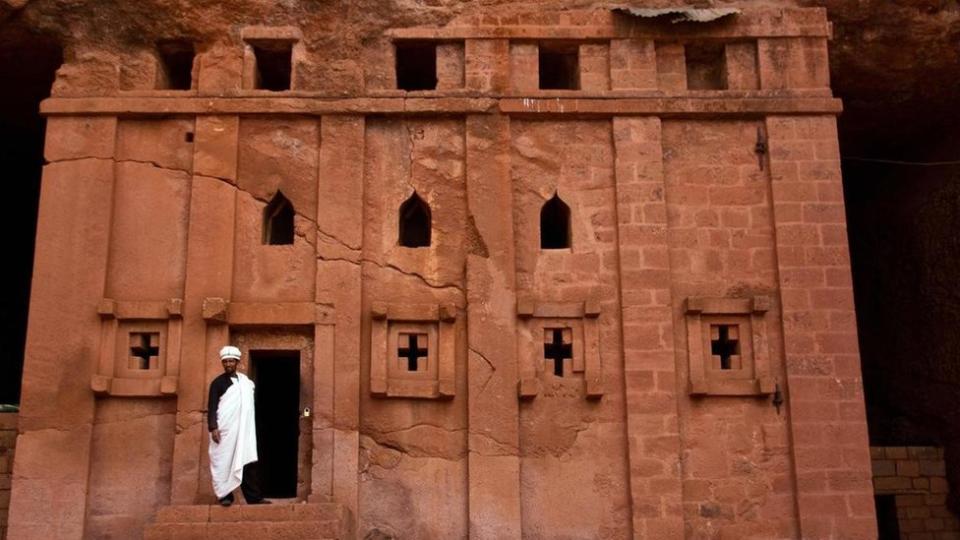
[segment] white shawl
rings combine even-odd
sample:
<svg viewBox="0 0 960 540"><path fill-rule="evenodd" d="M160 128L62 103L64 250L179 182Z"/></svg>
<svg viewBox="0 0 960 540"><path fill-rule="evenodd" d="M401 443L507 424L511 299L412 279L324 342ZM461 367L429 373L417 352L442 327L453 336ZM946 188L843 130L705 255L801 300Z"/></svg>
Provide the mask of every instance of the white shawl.
<svg viewBox="0 0 960 540"><path fill-rule="evenodd" d="M220 433L220 444L214 443L211 437L209 445L209 453L212 479L214 490L218 498L222 498L237 488L242 483L243 469L245 465L258 460L254 406L254 383L243 374L237 373L237 379L220 398L217 413L217 420Z"/></svg>

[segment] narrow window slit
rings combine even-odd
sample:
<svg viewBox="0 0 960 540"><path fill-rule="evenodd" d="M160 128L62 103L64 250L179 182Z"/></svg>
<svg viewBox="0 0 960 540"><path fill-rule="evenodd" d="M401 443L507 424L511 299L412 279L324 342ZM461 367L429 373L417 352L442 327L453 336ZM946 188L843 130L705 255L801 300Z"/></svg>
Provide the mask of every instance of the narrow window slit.
<svg viewBox="0 0 960 540"><path fill-rule="evenodd" d="M539 47L539 88L547 90L558 89L578 90L580 86L579 65L579 47L575 44L550 44L542 43Z"/></svg>
<svg viewBox="0 0 960 540"><path fill-rule="evenodd" d="M291 90L292 56L293 41L283 40L259 40L254 42L249 42L254 54L255 60L254 88L275 91Z"/></svg>
<svg viewBox="0 0 960 540"><path fill-rule="evenodd" d="M685 45L685 55L687 79L687 86L689 90L724 90L728 88L725 52L726 46L722 43L691 43Z"/></svg>
<svg viewBox="0 0 960 540"><path fill-rule="evenodd" d="M395 47L395 61L397 88L405 91L430 90L435 90L437 86L437 48L435 43L413 42L396 42Z"/></svg>
<svg viewBox="0 0 960 540"><path fill-rule="evenodd" d="M556 194L545 203L541 210L540 219L541 249L566 249L570 247L570 209Z"/></svg>
<svg viewBox="0 0 960 540"><path fill-rule="evenodd" d="M401 206L399 212L399 245L412 248L427 247L431 245L431 211L426 202L422 200L415 191Z"/></svg>
<svg viewBox="0 0 960 540"><path fill-rule="evenodd" d="M168 40L157 43L157 52L158 64L156 85L157 89L188 90L192 88L192 75L195 52L193 42L181 40Z"/></svg>
<svg viewBox="0 0 960 540"><path fill-rule="evenodd" d="M263 245L286 245L293 244L294 236L294 220L295 212L292 204L279 190L264 210L263 237Z"/></svg>

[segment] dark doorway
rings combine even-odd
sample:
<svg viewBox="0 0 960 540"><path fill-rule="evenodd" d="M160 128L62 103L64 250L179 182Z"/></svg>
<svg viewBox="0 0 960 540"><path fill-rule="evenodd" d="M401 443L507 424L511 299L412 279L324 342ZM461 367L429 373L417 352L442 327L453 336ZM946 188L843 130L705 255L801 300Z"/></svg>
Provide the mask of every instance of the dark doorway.
<svg viewBox="0 0 960 540"><path fill-rule="evenodd" d="M900 540L900 534L895 495L875 495L875 500L878 528L878 540Z"/></svg>
<svg viewBox="0 0 960 540"><path fill-rule="evenodd" d="M256 386L256 417L259 463L259 477L264 498L295 498L297 493L298 463L300 370L300 351L250 351L252 376Z"/></svg>
<svg viewBox="0 0 960 540"><path fill-rule="evenodd" d="M36 225L43 157L45 119L39 115L39 102L50 94L56 71L63 61L61 46L52 39L39 35L8 21L0 30L0 80L5 81L0 87L0 169L4 182L6 209L0 216L0 226L5 232L5 277L0 286L0 404L19 404L36 230Z"/></svg>

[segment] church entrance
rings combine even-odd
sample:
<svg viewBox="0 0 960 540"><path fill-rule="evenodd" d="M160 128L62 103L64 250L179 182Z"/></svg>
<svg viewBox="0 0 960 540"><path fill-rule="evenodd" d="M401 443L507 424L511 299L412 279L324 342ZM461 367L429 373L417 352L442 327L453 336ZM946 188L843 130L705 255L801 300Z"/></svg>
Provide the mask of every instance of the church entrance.
<svg viewBox="0 0 960 540"><path fill-rule="evenodd" d="M256 418L259 464L259 476L263 495L268 498L293 498L297 496L299 419L300 415L300 350L250 350L251 373L256 386Z"/></svg>

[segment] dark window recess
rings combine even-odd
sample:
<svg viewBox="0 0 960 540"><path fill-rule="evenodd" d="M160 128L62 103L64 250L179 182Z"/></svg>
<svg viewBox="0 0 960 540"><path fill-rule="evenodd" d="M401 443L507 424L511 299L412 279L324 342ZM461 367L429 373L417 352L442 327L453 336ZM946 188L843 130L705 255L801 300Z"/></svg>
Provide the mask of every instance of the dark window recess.
<svg viewBox="0 0 960 540"><path fill-rule="evenodd" d="M129 368L147 370L157 368L157 359L159 355L159 333L130 333L130 352L131 364Z"/></svg>
<svg viewBox="0 0 960 540"><path fill-rule="evenodd" d="M724 325L714 326L716 330L717 338L711 340L711 354L720 357L720 369L725 370L733 369L732 361L732 357L739 355L740 346L738 338L738 329L736 326Z"/></svg>
<svg viewBox="0 0 960 540"><path fill-rule="evenodd" d="M426 367L420 363L422 358L425 365L428 357L427 334L400 333L399 340L398 354L399 358L406 361L408 371L413 372L420 371Z"/></svg>
<svg viewBox="0 0 960 540"><path fill-rule="evenodd" d="M193 43L188 41L161 41L157 45L159 63L157 75L157 89L188 90L192 88L192 75L195 52Z"/></svg>
<svg viewBox="0 0 960 540"><path fill-rule="evenodd" d="M287 41L260 41L250 44L253 50L255 58L255 75L254 88L275 91L283 91L291 89L292 55L293 42Z"/></svg>
<svg viewBox="0 0 960 540"><path fill-rule="evenodd" d="M565 359L572 359L572 343L565 339L564 334L570 331L566 329L545 329L544 358L549 362L553 362L553 375L562 377L564 372L563 367Z"/></svg>
<svg viewBox="0 0 960 540"><path fill-rule="evenodd" d="M293 244L294 234L294 218L295 212L292 204L279 190L264 210L263 237L263 244L276 245L286 245Z"/></svg>
<svg viewBox="0 0 960 540"><path fill-rule="evenodd" d="M725 53L725 45L721 43L697 43L685 45L685 51L687 86L689 90L727 90L727 79Z"/></svg>
<svg viewBox="0 0 960 540"><path fill-rule="evenodd" d="M579 65L579 49L577 45L547 45L541 44L539 48L539 89L565 89L576 90L580 88Z"/></svg>
<svg viewBox="0 0 960 540"><path fill-rule="evenodd" d="M568 206L555 194L550 200L545 203L541 210L540 219L540 229L541 249L565 249L570 247L570 211Z"/></svg>
<svg viewBox="0 0 960 540"><path fill-rule="evenodd" d="M878 528L878 540L898 540L901 538L900 534L895 495L885 494L887 495L875 495L875 503Z"/></svg>
<svg viewBox="0 0 960 540"><path fill-rule="evenodd" d="M436 44L412 42L408 43L398 42L395 46L396 72L397 89L410 91L423 90L435 90L437 85L437 79Z"/></svg>
<svg viewBox="0 0 960 540"><path fill-rule="evenodd" d="M428 247L431 243L431 214L430 209L426 202L422 200L415 191L401 206L399 212L399 245L406 247Z"/></svg>

